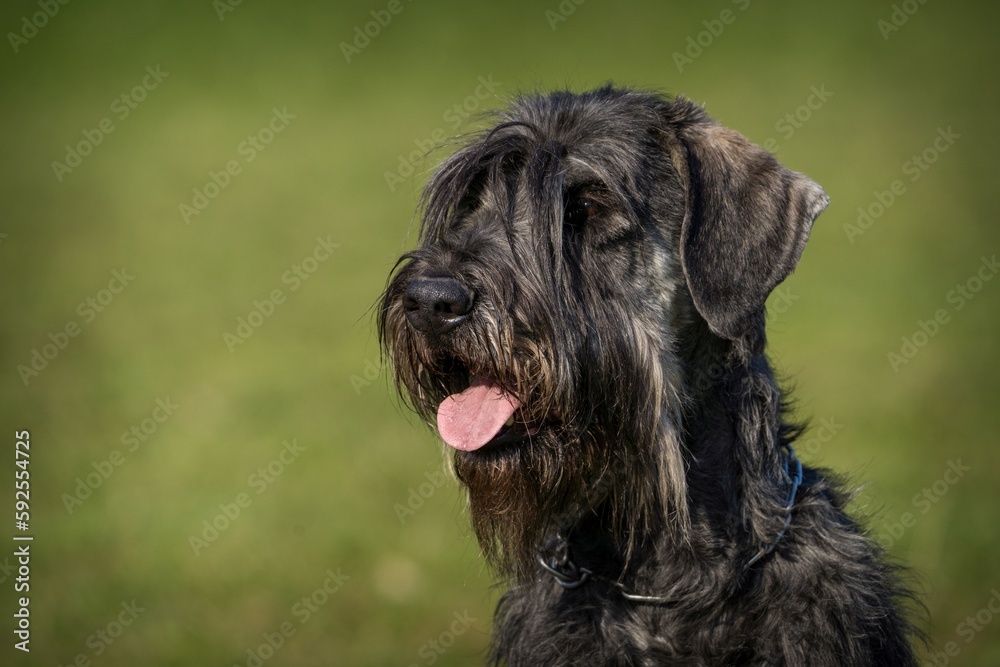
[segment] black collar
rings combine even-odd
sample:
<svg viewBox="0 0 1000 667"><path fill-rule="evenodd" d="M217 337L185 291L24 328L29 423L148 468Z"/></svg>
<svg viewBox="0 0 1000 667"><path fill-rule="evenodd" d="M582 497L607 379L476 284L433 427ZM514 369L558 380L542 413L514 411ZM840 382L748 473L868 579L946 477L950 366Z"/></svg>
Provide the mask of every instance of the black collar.
<svg viewBox="0 0 1000 667"><path fill-rule="evenodd" d="M557 533L547 540L539 551L539 561L544 570L553 576L558 584L566 589L576 589L592 578L600 578L608 581L617 588L625 599L642 604L653 604L658 605L669 604L673 601L666 597L640 595L628 592L620 582L597 576L589 569L577 566L570 556L568 539ZM788 499L783 509L785 515L782 527L773 539L748 560L743 569L745 571L761 559L773 552L789 527L797 494L803 479L803 468L791 445L785 445L783 453L783 468L790 485Z"/></svg>

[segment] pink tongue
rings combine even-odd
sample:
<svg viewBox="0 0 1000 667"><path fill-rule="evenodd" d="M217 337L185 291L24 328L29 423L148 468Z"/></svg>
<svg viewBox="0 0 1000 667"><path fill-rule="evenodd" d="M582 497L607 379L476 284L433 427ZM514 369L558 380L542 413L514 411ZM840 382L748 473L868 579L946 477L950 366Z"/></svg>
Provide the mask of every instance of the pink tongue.
<svg viewBox="0 0 1000 667"><path fill-rule="evenodd" d="M503 391L488 379L475 377L469 388L459 394L451 395L444 399L438 408L437 419L438 430L443 440L453 448L464 451L472 451L480 448L496 436L505 423L520 406L516 399Z"/></svg>

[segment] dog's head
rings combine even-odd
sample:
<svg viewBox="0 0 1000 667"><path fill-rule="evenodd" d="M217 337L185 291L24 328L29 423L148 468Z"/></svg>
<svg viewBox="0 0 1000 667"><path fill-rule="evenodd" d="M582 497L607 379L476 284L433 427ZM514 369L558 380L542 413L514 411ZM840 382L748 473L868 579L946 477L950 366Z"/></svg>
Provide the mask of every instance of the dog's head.
<svg viewBox="0 0 1000 667"><path fill-rule="evenodd" d="M400 391L455 451L456 472L468 488L473 523L486 554L504 571L526 575L541 537L550 530L567 529L582 511L603 508L632 535L653 524L684 524L686 493L679 429L685 404L689 337L710 335L720 347L751 349L763 342L763 306L768 295L796 266L812 224L829 200L816 183L781 166L774 157L711 119L691 101L605 87L585 94L559 93L521 98L495 124L444 162L425 189L420 247L404 255L390 280L379 311L379 332Z"/></svg>

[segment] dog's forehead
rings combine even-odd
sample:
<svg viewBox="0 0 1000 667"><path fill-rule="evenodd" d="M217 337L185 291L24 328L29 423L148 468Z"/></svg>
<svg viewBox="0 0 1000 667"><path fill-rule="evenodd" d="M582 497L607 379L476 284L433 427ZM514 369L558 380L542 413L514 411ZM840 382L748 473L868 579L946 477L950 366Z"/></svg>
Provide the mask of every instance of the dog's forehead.
<svg viewBox="0 0 1000 667"><path fill-rule="evenodd" d="M564 162L564 166L580 168L602 162L624 162L656 147L658 137L659 119L649 108L638 105L603 105L592 103L565 106L547 100L536 108L517 110L507 118L514 122L508 126L507 131L520 134L526 143L525 148L531 151L546 151Z"/></svg>
<svg viewBox="0 0 1000 667"><path fill-rule="evenodd" d="M602 212L616 215L601 217L598 221L618 224L599 225L615 231L626 223L655 224L674 217L673 194L678 193L673 144L665 139L672 101L656 95L631 91L611 90L579 94L561 93L519 99L495 116L496 121L443 163L425 189L424 229L426 242L431 242L441 234L463 233L472 225L488 229L504 225L508 235L516 230L538 229L557 234L568 198L583 195L596 198Z"/></svg>
<svg viewBox="0 0 1000 667"><path fill-rule="evenodd" d="M545 96L536 96L519 99L500 115L502 119L521 123L541 130L550 137L570 143L579 143L591 138L617 137L621 139L643 133L661 121L666 101L654 95L623 91L594 91L584 94L559 93Z"/></svg>
<svg viewBox="0 0 1000 667"><path fill-rule="evenodd" d="M523 132L534 150L550 151L558 155L565 185L571 186L587 181L596 181L616 188L634 186L643 175L653 171L663 174L663 163L672 161L670 143L667 139L670 102L650 94L610 92L606 95L598 93L540 98L514 109L510 119L520 119L526 125L517 127L517 131ZM669 165L664 170L672 171Z"/></svg>

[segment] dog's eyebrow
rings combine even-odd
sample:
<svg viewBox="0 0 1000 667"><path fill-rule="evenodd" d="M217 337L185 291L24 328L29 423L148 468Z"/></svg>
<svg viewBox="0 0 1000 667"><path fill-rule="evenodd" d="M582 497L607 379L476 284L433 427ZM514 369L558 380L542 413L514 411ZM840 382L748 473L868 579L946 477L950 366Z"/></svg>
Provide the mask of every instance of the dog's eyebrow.
<svg viewBox="0 0 1000 667"><path fill-rule="evenodd" d="M576 178L570 177L565 179L564 184L563 191L566 196L572 196L586 192L607 191L607 187L600 181L589 175L585 178Z"/></svg>
<svg viewBox="0 0 1000 667"><path fill-rule="evenodd" d="M570 155L564 162L564 191L577 187L586 187L604 191L617 196L625 195L620 188L614 173L606 165Z"/></svg>

